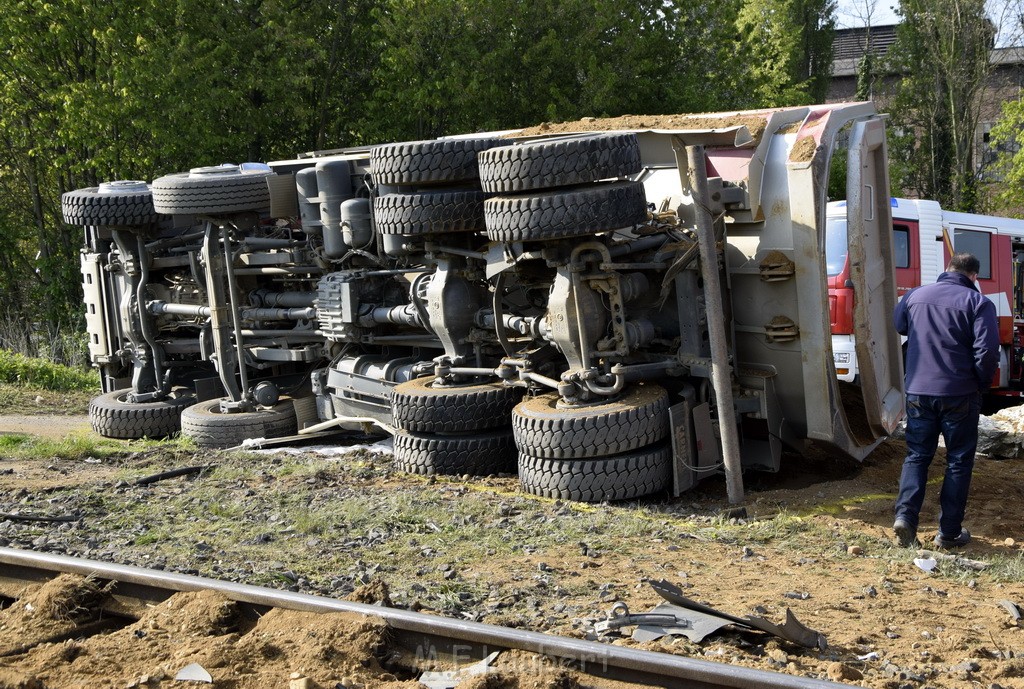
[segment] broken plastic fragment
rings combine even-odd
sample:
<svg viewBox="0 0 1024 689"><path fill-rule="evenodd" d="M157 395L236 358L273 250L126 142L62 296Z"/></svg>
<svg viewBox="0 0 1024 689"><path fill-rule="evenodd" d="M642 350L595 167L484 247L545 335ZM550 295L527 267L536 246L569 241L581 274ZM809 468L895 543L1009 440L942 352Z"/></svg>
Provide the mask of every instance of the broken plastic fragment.
<svg viewBox="0 0 1024 689"><path fill-rule="evenodd" d="M177 681L192 681L210 683L213 681L212 677L202 666L197 663L191 663L180 670L174 678Z"/></svg>
<svg viewBox="0 0 1024 689"><path fill-rule="evenodd" d="M926 572L930 572L936 569L937 565L937 561L933 558L929 557L929 558L914 558L914 564L924 571Z"/></svg>
<svg viewBox="0 0 1024 689"><path fill-rule="evenodd" d="M490 664L497 658L500 652L494 652L476 663L455 670L440 672L426 671L419 677L419 682L431 689L452 689L467 679L488 673Z"/></svg>
<svg viewBox="0 0 1024 689"><path fill-rule="evenodd" d="M870 652L863 655L857 656L858 661L869 661L878 660L880 656L877 652Z"/></svg>

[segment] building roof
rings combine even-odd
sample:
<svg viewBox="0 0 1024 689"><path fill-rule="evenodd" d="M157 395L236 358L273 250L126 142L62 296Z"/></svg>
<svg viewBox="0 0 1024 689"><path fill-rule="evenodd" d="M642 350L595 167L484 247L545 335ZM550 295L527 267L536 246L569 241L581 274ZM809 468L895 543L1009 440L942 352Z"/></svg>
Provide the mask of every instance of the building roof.
<svg viewBox="0 0 1024 689"><path fill-rule="evenodd" d="M868 51L877 56L883 56L895 41L897 24L889 25L841 29L835 31L833 47L833 61L832 70L833 76L850 76L856 74L858 64L860 60Z"/></svg>
<svg viewBox="0 0 1024 689"><path fill-rule="evenodd" d="M884 55L895 40L897 24L881 26L840 29L835 31L834 44L834 59L860 59L867 52L869 41L872 54Z"/></svg>

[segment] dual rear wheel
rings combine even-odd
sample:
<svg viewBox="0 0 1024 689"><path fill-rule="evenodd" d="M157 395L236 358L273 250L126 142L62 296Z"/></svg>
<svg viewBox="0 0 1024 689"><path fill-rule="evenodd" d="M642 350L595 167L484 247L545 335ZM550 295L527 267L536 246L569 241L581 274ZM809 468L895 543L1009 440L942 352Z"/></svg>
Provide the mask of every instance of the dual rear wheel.
<svg viewBox="0 0 1024 689"><path fill-rule="evenodd" d="M510 412L522 396L522 389L491 382L449 386L439 385L433 376L408 381L395 387L391 400L394 423L399 429L394 440L394 450L397 463L401 470L414 474L485 475L515 472L516 466L516 448L510 426Z"/></svg>
<svg viewBox="0 0 1024 689"><path fill-rule="evenodd" d="M392 398L392 411L398 430L394 440L395 460L402 471L419 474L486 475L518 471L524 491L551 498L590 502L626 500L662 491L670 476L671 448L668 442L668 395L660 386L648 384L632 387L616 400L588 406L562 408L556 392L520 400L522 389L490 383L461 386L436 386L433 376L405 382L395 388Z"/></svg>
<svg viewBox="0 0 1024 689"><path fill-rule="evenodd" d="M668 395L662 387L651 384L642 384L629 388L617 399L588 406L561 408L557 393L549 393L525 400L514 409L512 418L514 435L518 449L518 470L521 484L526 492L547 497L587 502L627 500L662 491L671 475L671 447L668 441Z"/></svg>

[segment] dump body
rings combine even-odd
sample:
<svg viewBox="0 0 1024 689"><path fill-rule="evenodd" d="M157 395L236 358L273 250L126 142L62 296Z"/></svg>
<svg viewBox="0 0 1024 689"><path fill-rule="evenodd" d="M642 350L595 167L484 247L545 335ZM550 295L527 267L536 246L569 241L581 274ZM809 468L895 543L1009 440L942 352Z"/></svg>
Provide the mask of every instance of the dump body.
<svg viewBox="0 0 1024 689"><path fill-rule="evenodd" d="M415 472L486 473L516 470L530 492L576 499L622 499L667 489L679 493L704 476L724 470L734 480L740 469L778 470L783 445L800 452L816 444L860 460L897 424L903 414L898 338L888 323L896 299L883 122L866 103L624 121L588 121L572 126L314 153L249 168L203 168L153 181L155 221L126 224L102 213L88 228L82 268L91 284L89 326L107 394L126 390L103 413L126 418L142 403L159 404L177 384L196 396L181 418L183 432L201 440L373 427L393 434L400 467ZM858 387L840 383L833 364L825 244L829 160L840 136L850 144L848 173L849 280L860 295L852 322L862 373Z"/></svg>

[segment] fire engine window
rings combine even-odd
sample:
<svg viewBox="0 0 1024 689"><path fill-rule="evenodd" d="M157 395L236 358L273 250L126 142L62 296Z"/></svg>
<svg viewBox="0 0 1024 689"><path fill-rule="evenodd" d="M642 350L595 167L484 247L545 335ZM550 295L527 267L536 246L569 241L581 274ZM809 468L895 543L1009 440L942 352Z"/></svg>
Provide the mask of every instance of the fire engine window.
<svg viewBox="0 0 1024 689"><path fill-rule="evenodd" d="M980 262L979 279L991 279L991 242L989 233L959 229L954 228L954 247L957 252L968 252L974 254Z"/></svg>
<svg viewBox="0 0 1024 689"><path fill-rule="evenodd" d="M827 276L832 277L840 274L844 269L847 261L848 249L847 222L845 218L826 218L826 254Z"/></svg>
<svg viewBox="0 0 1024 689"><path fill-rule="evenodd" d="M909 234L909 227L905 225L894 225L894 234L895 268L910 268Z"/></svg>

